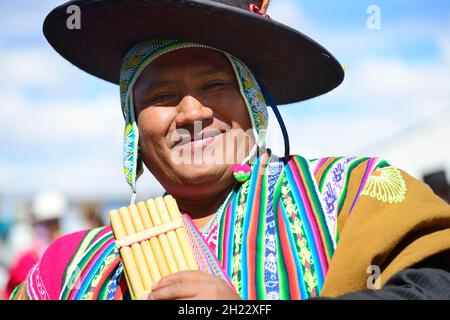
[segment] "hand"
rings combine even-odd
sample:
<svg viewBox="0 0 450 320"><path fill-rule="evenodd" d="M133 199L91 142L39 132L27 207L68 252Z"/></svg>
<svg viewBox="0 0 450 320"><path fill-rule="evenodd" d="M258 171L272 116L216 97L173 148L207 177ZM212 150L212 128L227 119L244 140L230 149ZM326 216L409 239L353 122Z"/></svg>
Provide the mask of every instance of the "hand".
<svg viewBox="0 0 450 320"><path fill-rule="evenodd" d="M239 300L240 298L235 289L222 279L200 271L182 271L164 277L152 286L152 293L148 296L148 300L186 300Z"/></svg>

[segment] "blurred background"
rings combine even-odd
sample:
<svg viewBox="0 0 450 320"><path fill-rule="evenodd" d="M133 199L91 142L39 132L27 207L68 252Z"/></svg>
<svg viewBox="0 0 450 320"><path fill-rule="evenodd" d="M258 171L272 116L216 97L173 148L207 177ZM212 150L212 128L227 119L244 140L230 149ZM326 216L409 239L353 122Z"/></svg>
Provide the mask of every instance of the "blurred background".
<svg viewBox="0 0 450 320"><path fill-rule="evenodd" d="M5 298L14 282L24 277L23 273L33 265L49 242L60 235L106 224L108 210L129 204L130 191L122 175L122 144L123 124L117 87L82 72L55 53L42 35L42 23L49 10L63 2L59 0L17 0L0 2L0 295ZM281 108L290 135L292 152L311 158L346 155L374 156L383 158L429 184L438 195L447 201L449 196L450 150L450 2L446 0L339 0L273 0L268 13L271 17L303 32L323 45L346 67L346 78L341 86L328 94L305 102L285 106ZM157 196L164 192L158 183L147 171L138 183L138 200ZM282 154L282 138L276 121L272 120L270 144L275 153Z"/></svg>

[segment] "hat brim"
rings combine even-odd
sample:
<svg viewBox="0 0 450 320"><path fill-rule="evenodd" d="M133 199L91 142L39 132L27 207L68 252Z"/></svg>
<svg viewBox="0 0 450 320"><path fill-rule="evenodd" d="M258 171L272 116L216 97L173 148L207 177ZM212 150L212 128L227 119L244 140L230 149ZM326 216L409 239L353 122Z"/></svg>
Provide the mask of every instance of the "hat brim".
<svg viewBox="0 0 450 320"><path fill-rule="evenodd" d="M335 88L343 81L344 73L340 64L325 48L300 32L266 17L221 3L204 0L75 0L66 3L56 8L47 15L43 27L44 35L55 50L66 59L84 71L107 81L118 84L121 64L125 53L134 45L143 40L160 39L174 39L190 41L210 46L229 53L239 58L256 74L260 77L278 104L286 104L304 100L318 96ZM77 5L81 11L80 28L71 30L67 26L67 21L70 16L66 8L71 5Z"/></svg>

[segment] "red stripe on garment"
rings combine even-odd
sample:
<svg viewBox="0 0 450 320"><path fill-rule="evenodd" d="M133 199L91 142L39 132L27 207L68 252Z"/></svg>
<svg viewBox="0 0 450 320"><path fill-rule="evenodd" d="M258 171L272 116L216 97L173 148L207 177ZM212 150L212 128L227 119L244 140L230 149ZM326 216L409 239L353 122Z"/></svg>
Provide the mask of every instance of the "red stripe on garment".
<svg viewBox="0 0 450 320"><path fill-rule="evenodd" d="M128 288L124 271L123 270L123 275L119 284L118 288L114 297L113 300L123 300L124 295Z"/></svg>
<svg viewBox="0 0 450 320"><path fill-rule="evenodd" d="M287 273L286 276L289 283L290 293L290 299L294 299L298 300L301 299L300 289L300 285L298 281L297 273L298 271L295 262L292 248L291 248L287 232L279 232L282 251ZM281 203L280 204L277 211L280 230L288 230L280 207Z"/></svg>
<svg viewBox="0 0 450 320"><path fill-rule="evenodd" d="M304 201L303 202L310 226L312 230L314 241L316 245L321 265L322 272L325 274L329 264L330 258L324 245L325 239L323 231L319 226L320 225L318 219L317 212L313 209L311 205L313 202L312 196L300 174L301 168L297 160L294 157L294 163L289 162L290 169L296 181L300 194ZM318 235L320 238L316 239Z"/></svg>
<svg viewBox="0 0 450 320"><path fill-rule="evenodd" d="M247 244L247 250L248 282L248 299L257 299L256 290L257 273L256 270L256 244L258 227L258 223L260 216L260 201L262 184L262 180L265 172L264 169L267 163L268 158L266 153L261 159L260 165L257 172L258 174L257 180L255 186L255 190L254 194L253 199L249 199L252 201L252 208L250 218L248 235Z"/></svg>

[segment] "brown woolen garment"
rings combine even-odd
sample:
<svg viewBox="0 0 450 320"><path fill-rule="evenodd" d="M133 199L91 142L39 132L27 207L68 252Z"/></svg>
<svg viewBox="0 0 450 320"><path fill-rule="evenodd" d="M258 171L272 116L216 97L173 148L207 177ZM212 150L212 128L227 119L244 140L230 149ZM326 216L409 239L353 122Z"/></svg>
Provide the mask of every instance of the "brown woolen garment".
<svg viewBox="0 0 450 320"><path fill-rule="evenodd" d="M378 266L381 272L380 277L381 288L393 275L426 259L445 252L443 267L450 271L450 206L434 194L428 186L412 177L403 171L399 170L406 184L407 189L404 200L399 203L389 204L370 196L361 195L353 208L349 213L367 166L367 160L357 166L352 172L350 177L346 199L339 214L338 223L339 240L328 271L321 294L326 297L334 297L355 291L368 290L368 280L373 271L367 269L371 266ZM323 172L319 171L316 176L319 182Z"/></svg>

